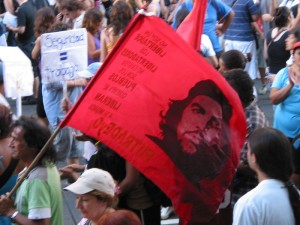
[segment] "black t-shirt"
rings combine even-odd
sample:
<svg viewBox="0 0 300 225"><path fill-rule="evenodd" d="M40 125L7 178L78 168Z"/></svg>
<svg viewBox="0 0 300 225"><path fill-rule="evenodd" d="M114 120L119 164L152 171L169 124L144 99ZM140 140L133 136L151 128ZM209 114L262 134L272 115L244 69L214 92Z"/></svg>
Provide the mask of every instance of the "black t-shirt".
<svg viewBox="0 0 300 225"><path fill-rule="evenodd" d="M290 33L289 31L285 31L279 39L271 42L272 38L271 36L272 30L270 30L266 37L267 45L269 45L268 50L267 48L268 56L268 63L270 71L270 73L275 74L277 74L279 70L285 67L286 66L286 62L290 57L290 51L286 49L285 45L285 41L289 35ZM272 42L271 43L271 44L268 43Z"/></svg>
<svg viewBox="0 0 300 225"><path fill-rule="evenodd" d="M38 10L44 7L49 7L49 4L47 0L30 0L36 9L37 10Z"/></svg>
<svg viewBox="0 0 300 225"><path fill-rule="evenodd" d="M19 7L19 9L17 13L17 17L18 27L25 27L25 30L23 34L18 34L18 41L22 44L27 44L33 41L34 41L34 22L36 11L35 7L34 7L30 1L27 1Z"/></svg>
<svg viewBox="0 0 300 225"><path fill-rule="evenodd" d="M290 9L293 14L294 18L296 18L298 13L298 4L293 6L292 5L291 9Z"/></svg>
<svg viewBox="0 0 300 225"><path fill-rule="evenodd" d="M125 177L126 173L125 164L125 160L115 152L106 146L106 145L102 144L98 149L97 153L91 156L90 160L89 160L87 165L87 169L93 168L97 168L102 169L109 172L116 181L121 182Z"/></svg>
<svg viewBox="0 0 300 225"><path fill-rule="evenodd" d="M6 12L4 4L4 1L2 0L0 0L0 12L1 14Z"/></svg>

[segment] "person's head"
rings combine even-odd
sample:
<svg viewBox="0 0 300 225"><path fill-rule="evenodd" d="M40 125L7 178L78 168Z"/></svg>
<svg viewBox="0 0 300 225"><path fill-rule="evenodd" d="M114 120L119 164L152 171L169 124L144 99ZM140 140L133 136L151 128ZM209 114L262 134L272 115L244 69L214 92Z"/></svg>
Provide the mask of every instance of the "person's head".
<svg viewBox="0 0 300 225"><path fill-rule="evenodd" d="M125 29L129 22L133 16L134 15L132 7L127 2L123 1L119 0L121 1L117 1L113 4L110 15L110 22L109 26L113 28L113 31L114 35L120 35Z"/></svg>
<svg viewBox="0 0 300 225"><path fill-rule="evenodd" d="M261 128L255 130L248 139L248 150L247 154L249 165L254 171L260 170L264 173L269 177L273 179L277 179L283 182L289 181L290 177L293 172L292 153L292 146L287 137L281 132L275 129L271 128Z"/></svg>
<svg viewBox="0 0 300 225"><path fill-rule="evenodd" d="M36 14L34 24L34 28L35 36L37 37L48 31L50 27L54 24L55 20L55 15L53 9L50 7L46 7L39 9Z"/></svg>
<svg viewBox="0 0 300 225"><path fill-rule="evenodd" d="M207 146L209 147L214 146L223 147L224 129L224 122L228 123L231 113L231 109L226 99L221 92L212 81L206 80L208 81L202 81L198 83L190 90L186 99L172 101L168 110L163 117L163 121L160 125L164 138L165 139L172 139L174 136L172 129L176 129L176 138L180 143L182 150L187 153L191 154L196 152L199 146Z"/></svg>
<svg viewBox="0 0 300 225"><path fill-rule="evenodd" d="M11 131L12 125L12 113L10 109L4 105L0 104L0 140L5 138L9 136Z"/></svg>
<svg viewBox="0 0 300 225"><path fill-rule="evenodd" d="M92 9L87 10L84 16L82 26L84 28L93 35L97 33L101 26L103 18L103 14L97 9L96 8L92 8Z"/></svg>
<svg viewBox="0 0 300 225"><path fill-rule="evenodd" d="M279 28L287 26L293 18L292 14L289 8L288 8L284 6L283 7L279 7L275 9L275 12L273 16L274 18L274 22L275 26Z"/></svg>
<svg viewBox="0 0 300 225"><path fill-rule="evenodd" d="M294 184L289 180L293 172L293 166L292 153L293 149L291 144L287 137L281 132L273 128L261 128L256 130L252 133L248 139L248 147L247 156L250 168L257 172L262 171L268 178L275 179L282 181L287 189L291 206L292 207L296 222L295 224L300 224L300 199L299 194Z"/></svg>
<svg viewBox="0 0 300 225"><path fill-rule="evenodd" d="M244 108L248 106L252 103L254 99L253 90L253 86L254 84L252 80L247 72L241 69L234 69L224 73L223 75L227 81L231 86L237 93L238 94Z"/></svg>
<svg viewBox="0 0 300 225"><path fill-rule="evenodd" d="M97 168L93 168L85 171L77 180L77 181L63 189L70 191L76 195L76 206L81 212L83 217L96 222L98 221L100 217L110 209L116 206L117 200L115 193L115 183L111 175L107 172L103 170Z"/></svg>
<svg viewBox="0 0 300 225"><path fill-rule="evenodd" d="M85 10L85 11L94 7L95 3L94 0L81 0L83 4L83 10Z"/></svg>
<svg viewBox="0 0 300 225"><path fill-rule="evenodd" d="M293 56L294 64L298 64L296 65L300 66L300 42L296 42L293 47Z"/></svg>
<svg viewBox="0 0 300 225"><path fill-rule="evenodd" d="M141 225L141 222L137 215L133 212L128 210L117 210L117 211L109 213L104 214L100 219L97 225Z"/></svg>
<svg viewBox="0 0 300 225"><path fill-rule="evenodd" d="M219 61L219 67L220 65L219 71L222 73L229 70L234 69L244 69L247 63L247 62L251 60L251 57L248 53L246 56L241 52L238 50L230 50L221 54Z"/></svg>
<svg viewBox="0 0 300 225"><path fill-rule="evenodd" d="M38 154L40 152L51 136L51 133L47 126L46 126L40 121L36 118L22 116L18 120L13 123L13 129L11 134L12 140L10 146L12 149L12 157L18 159L22 160L26 164L31 163L32 161ZM48 147L47 150L38 163L40 165L44 165L47 163L54 163L56 159L56 152L53 143L48 143Z"/></svg>
<svg viewBox="0 0 300 225"><path fill-rule="evenodd" d="M68 18L73 19L77 18L80 14L80 12L84 10L84 5L82 1L80 0L58 0L59 10L62 14Z"/></svg>
<svg viewBox="0 0 300 225"><path fill-rule="evenodd" d="M65 31L71 29L71 27L67 24L63 22L60 21L55 23L49 28L49 33L56 32Z"/></svg>
<svg viewBox="0 0 300 225"><path fill-rule="evenodd" d="M298 28L300 27L296 28L294 32L290 33L288 37L285 41L286 50L292 50L295 43L300 41L300 28Z"/></svg>

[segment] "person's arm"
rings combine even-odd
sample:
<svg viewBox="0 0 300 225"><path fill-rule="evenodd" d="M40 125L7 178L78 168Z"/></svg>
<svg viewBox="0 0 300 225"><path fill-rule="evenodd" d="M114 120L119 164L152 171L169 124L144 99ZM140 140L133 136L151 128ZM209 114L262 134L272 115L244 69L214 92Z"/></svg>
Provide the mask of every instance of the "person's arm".
<svg viewBox="0 0 300 225"><path fill-rule="evenodd" d="M31 53L33 59L37 59L40 55L41 45L41 37L38 37L35 42L35 45L32 51L32 55Z"/></svg>
<svg viewBox="0 0 300 225"><path fill-rule="evenodd" d="M258 22L252 22L251 24L255 31L259 34L261 39L264 40L265 38L264 34L259 27L257 23Z"/></svg>
<svg viewBox="0 0 300 225"><path fill-rule="evenodd" d="M278 6L279 8L278 0L271 0L270 3L270 7L269 11L271 15L274 15L275 14L275 10Z"/></svg>
<svg viewBox="0 0 300 225"><path fill-rule="evenodd" d="M205 57L206 61L210 64L215 68L219 67L218 66L218 60L216 56L217 55L212 55L214 56L209 56Z"/></svg>
<svg viewBox="0 0 300 225"><path fill-rule="evenodd" d="M288 85L281 89L276 88L272 88L270 92L270 96L269 97L273 105L276 105L280 103L286 99L286 98L289 94L294 85L290 82Z"/></svg>
<svg viewBox="0 0 300 225"><path fill-rule="evenodd" d="M273 18L271 14L267 13L268 14L263 14L262 17L263 22L272 22Z"/></svg>
<svg viewBox="0 0 300 225"><path fill-rule="evenodd" d="M80 78L72 80L67 80L67 87L75 87L82 86L86 86L88 82L87 79L83 78Z"/></svg>
<svg viewBox="0 0 300 225"><path fill-rule="evenodd" d="M79 173L83 172L86 166L87 165L71 164L59 169L61 179L70 178L71 178L75 181L80 177Z"/></svg>
<svg viewBox="0 0 300 225"><path fill-rule="evenodd" d="M101 47L100 54L101 52L100 57L100 62L103 62L105 59L107 55L106 39L107 38L106 36L107 28L105 29L101 32Z"/></svg>
<svg viewBox="0 0 300 225"><path fill-rule="evenodd" d="M268 56L268 49L267 42L267 38L265 38L264 43L264 58L267 62Z"/></svg>
<svg viewBox="0 0 300 225"><path fill-rule="evenodd" d="M140 0L134 0L134 2L138 9L147 8L147 7L151 2L151 0L144 0L146 1Z"/></svg>
<svg viewBox="0 0 300 225"><path fill-rule="evenodd" d="M14 11L13 0L4 0L4 2L5 10L10 13L12 14L16 13Z"/></svg>
<svg viewBox="0 0 300 225"><path fill-rule="evenodd" d="M286 99L292 89L294 85L293 81L290 78L290 73L293 73L293 71L292 67L291 67L288 72L289 74L289 81L287 85L282 88L272 87L269 97L272 103L272 104L276 105L280 103ZM275 80L273 84L274 86L274 83L277 83L277 79L281 78L278 76L282 76L281 74L277 74Z"/></svg>
<svg viewBox="0 0 300 225"><path fill-rule="evenodd" d="M300 26L300 4L298 4L298 10L297 8L298 12L296 18L292 19L291 23L289 27L290 32L291 31L294 31L296 29Z"/></svg>
<svg viewBox="0 0 300 225"><path fill-rule="evenodd" d="M15 27L12 26L7 24L6 27L8 29L14 32L19 34L23 34L25 31L25 26Z"/></svg>
<svg viewBox="0 0 300 225"><path fill-rule="evenodd" d="M88 56L93 59L95 58L99 58L100 56L100 49L96 49L96 45L94 41L94 37L88 32Z"/></svg>
<svg viewBox="0 0 300 225"><path fill-rule="evenodd" d="M8 29L18 34L23 34L25 32L26 26L26 22L27 18L26 13L23 8L19 8L17 15L17 21L18 27L13 27L10 25L6 25L7 29Z"/></svg>
<svg viewBox="0 0 300 225"><path fill-rule="evenodd" d="M218 24L217 23L216 31L218 36L222 36L226 31L228 28L234 17L234 13L235 12L231 11L230 12L224 19L223 21L222 19L222 23Z"/></svg>
<svg viewBox="0 0 300 225"><path fill-rule="evenodd" d="M130 190L137 184L140 174L138 170L131 164L127 161L126 162L126 174L125 178L121 181L117 188L117 193L118 195L122 195L126 194Z"/></svg>
<svg viewBox="0 0 300 225"><path fill-rule="evenodd" d="M15 207L12 199L7 197L6 195L2 195L0 198L0 214L1 214L9 218L10 218L14 215L15 215L14 220L16 224L21 225L51 225L51 223L50 218L44 219L34 220L28 219L28 217L20 213L21 212L16 213L17 211Z"/></svg>

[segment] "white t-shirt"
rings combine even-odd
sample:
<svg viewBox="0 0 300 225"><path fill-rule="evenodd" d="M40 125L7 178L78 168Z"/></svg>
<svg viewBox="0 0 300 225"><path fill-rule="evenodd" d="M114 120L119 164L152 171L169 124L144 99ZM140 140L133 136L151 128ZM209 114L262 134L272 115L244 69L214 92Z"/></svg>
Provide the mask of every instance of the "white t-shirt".
<svg viewBox="0 0 300 225"><path fill-rule="evenodd" d="M288 192L283 183L278 180L272 179L268 179L261 182L253 189L239 199L235 205L233 215L233 225L295 225L295 220L288 196Z"/></svg>
<svg viewBox="0 0 300 225"><path fill-rule="evenodd" d="M289 9L294 6L298 4L299 4L299 0L284 0L280 3L279 7L285 6L289 8Z"/></svg>
<svg viewBox="0 0 300 225"><path fill-rule="evenodd" d="M202 34L201 39L201 43L200 48L204 56L204 57L208 57L215 56L216 54L214 50L211 42L208 36L204 34Z"/></svg>
<svg viewBox="0 0 300 225"><path fill-rule="evenodd" d="M10 108L10 106L8 102L4 96L0 93L0 104L2 104L9 108Z"/></svg>
<svg viewBox="0 0 300 225"><path fill-rule="evenodd" d="M74 24L73 25L73 29L75 29L82 28L82 24L85 12L81 12L83 13L78 17L76 18Z"/></svg>

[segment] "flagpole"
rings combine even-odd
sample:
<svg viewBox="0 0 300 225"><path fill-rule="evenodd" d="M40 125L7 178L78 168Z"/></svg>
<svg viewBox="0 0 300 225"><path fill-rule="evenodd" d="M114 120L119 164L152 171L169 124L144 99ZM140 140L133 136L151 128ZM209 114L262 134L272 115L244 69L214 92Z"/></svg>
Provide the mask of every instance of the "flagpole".
<svg viewBox="0 0 300 225"><path fill-rule="evenodd" d="M11 198L16 191L19 187L23 181L27 176L30 172L37 164L43 156L47 150L49 146L57 135L62 128L60 127L58 127L53 133L41 150L34 159L27 169L26 169L13 188L9 193L8 196L8 198Z"/></svg>

